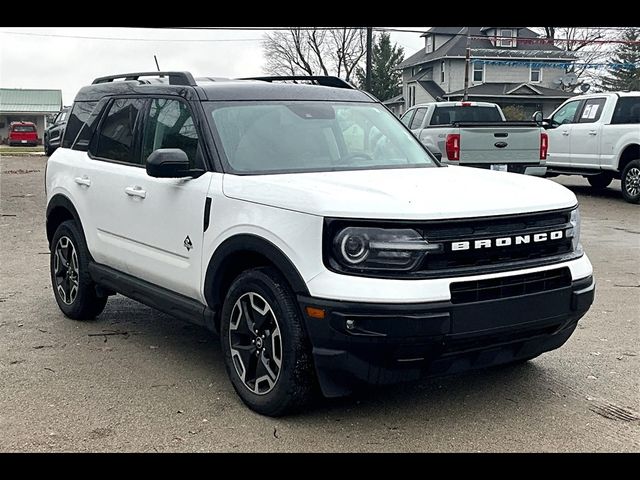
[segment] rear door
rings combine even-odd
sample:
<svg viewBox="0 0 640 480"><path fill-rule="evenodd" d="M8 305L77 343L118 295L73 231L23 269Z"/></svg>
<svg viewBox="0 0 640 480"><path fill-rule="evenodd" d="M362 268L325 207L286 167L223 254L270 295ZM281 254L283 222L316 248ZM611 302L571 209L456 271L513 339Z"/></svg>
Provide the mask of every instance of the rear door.
<svg viewBox="0 0 640 480"><path fill-rule="evenodd" d="M570 138L571 162L571 166L581 168L598 169L600 161L602 129L601 123L599 121L607 99L605 97L587 99L584 103L577 116L576 121L572 126Z"/></svg>
<svg viewBox="0 0 640 480"><path fill-rule="evenodd" d="M182 149L190 159L191 168L205 169L202 143L190 104L181 99L160 97L150 99L139 130L141 138L140 168L130 168L126 175L122 176L114 193L122 207L118 209L120 218L113 227L127 251L127 271L136 277L201 301L200 287L204 225L204 217L209 186L213 174L208 172L196 178L155 178L147 175L144 164L148 156L158 149L175 148Z"/></svg>
<svg viewBox="0 0 640 480"><path fill-rule="evenodd" d="M570 137L573 125L582 104L583 100L575 100L567 103L554 113L550 119L550 124L546 131L549 143L548 147L547 166L571 166L571 141Z"/></svg>

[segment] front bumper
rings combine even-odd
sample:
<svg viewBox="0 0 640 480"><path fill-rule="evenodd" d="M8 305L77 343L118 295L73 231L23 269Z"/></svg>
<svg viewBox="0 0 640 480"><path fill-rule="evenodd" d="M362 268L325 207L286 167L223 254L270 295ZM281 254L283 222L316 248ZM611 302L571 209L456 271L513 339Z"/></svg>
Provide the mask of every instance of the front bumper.
<svg viewBox="0 0 640 480"><path fill-rule="evenodd" d="M561 346L572 334L579 320L588 310L594 299L595 285L592 275L561 288L497 299L455 304L450 301L408 304L386 304L334 301L300 296L299 300L313 349L314 362L320 385L325 396L334 397L349 394L359 385L368 384L380 385L419 379L426 376L448 374L496 365L533 357ZM305 311L307 306L324 309L325 319L310 318Z"/></svg>

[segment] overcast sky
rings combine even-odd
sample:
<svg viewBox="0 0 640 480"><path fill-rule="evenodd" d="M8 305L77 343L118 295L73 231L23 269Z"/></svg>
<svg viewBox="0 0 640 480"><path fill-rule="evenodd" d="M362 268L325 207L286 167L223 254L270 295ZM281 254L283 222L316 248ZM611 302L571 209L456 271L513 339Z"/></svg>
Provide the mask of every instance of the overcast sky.
<svg viewBox="0 0 640 480"><path fill-rule="evenodd" d="M137 71L156 71L153 55L157 55L161 70L188 70L196 76L238 77L263 74L264 60L261 43L265 30L216 30L212 31L132 28L80 27L68 28L43 27L39 28L17 27L0 27L0 88L15 88L62 89L64 105L70 105L79 88L100 76ZM423 42L418 33L391 32L392 40L405 48L405 56L409 56L422 47ZM109 40L75 37L111 37L119 40Z"/></svg>

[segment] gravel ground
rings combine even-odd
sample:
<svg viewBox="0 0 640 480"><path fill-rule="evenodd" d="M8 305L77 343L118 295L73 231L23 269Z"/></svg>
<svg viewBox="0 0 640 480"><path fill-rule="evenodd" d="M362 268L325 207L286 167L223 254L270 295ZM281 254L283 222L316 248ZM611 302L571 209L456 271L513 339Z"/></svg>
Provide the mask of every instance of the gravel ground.
<svg viewBox="0 0 640 480"><path fill-rule="evenodd" d="M345 452L350 451L433 452L462 451L640 451L640 207L623 202L617 180L604 193L594 194L582 178L559 177L558 181L572 189L579 196L583 221L582 241L594 265L597 280L596 301L566 345L525 364L373 390L343 400L321 401L303 414L276 420L249 412L235 394L224 372L218 340L205 330L181 322L121 296L111 297L103 314L95 321L82 323L64 319L54 300L49 281L48 250L44 229L45 195L43 190L45 157L1 157L0 162L0 433L0 451L251 451Z"/></svg>

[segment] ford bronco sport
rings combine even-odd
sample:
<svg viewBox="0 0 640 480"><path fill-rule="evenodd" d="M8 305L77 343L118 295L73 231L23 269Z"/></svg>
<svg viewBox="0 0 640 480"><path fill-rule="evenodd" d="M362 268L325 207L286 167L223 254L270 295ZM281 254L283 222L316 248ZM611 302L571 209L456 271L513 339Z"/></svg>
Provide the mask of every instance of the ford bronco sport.
<svg viewBox="0 0 640 480"><path fill-rule="evenodd" d="M515 174L441 165L398 119L374 98L336 77L262 77L251 79L197 79L187 72L132 73L101 78L78 91L61 146L48 161L46 229L51 251L51 279L56 301L66 317L82 321L100 315L110 295L118 293L219 333L225 365L233 387L247 406L265 415L281 415L306 404L318 385L325 397L344 396L361 384L382 384L531 359L566 342L593 301L595 287L590 263L581 246L579 208L574 193L552 181Z"/></svg>

